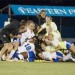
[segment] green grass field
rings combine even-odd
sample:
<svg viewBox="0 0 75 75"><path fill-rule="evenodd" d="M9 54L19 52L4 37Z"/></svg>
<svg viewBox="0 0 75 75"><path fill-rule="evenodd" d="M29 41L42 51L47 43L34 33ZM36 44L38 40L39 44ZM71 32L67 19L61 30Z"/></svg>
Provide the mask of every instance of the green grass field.
<svg viewBox="0 0 75 75"><path fill-rule="evenodd" d="M68 62L62 63L45 63L39 62L41 63L37 62L30 63L26 62L8 62L4 61L6 62L0 61L0 75L75 75L75 63Z"/></svg>

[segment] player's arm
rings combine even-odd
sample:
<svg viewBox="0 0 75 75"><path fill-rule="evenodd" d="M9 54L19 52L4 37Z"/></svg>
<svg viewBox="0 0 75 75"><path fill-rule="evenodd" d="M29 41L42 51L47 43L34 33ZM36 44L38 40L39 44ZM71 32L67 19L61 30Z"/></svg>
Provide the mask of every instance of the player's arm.
<svg viewBox="0 0 75 75"><path fill-rule="evenodd" d="M47 27L45 26L47 25L43 24L40 29L39 28L37 34L38 34L45 28Z"/></svg>
<svg viewBox="0 0 75 75"><path fill-rule="evenodd" d="M19 31L19 33L22 33L26 31L26 28L22 28L24 29L20 28Z"/></svg>
<svg viewBox="0 0 75 75"><path fill-rule="evenodd" d="M37 33L38 34L44 29L42 28L40 28Z"/></svg>
<svg viewBox="0 0 75 75"><path fill-rule="evenodd" d="M59 45L54 49L57 51L61 49L62 49L60 45Z"/></svg>
<svg viewBox="0 0 75 75"><path fill-rule="evenodd" d="M10 33L10 37L13 38L21 38L23 36L19 35L15 35L15 36L11 34Z"/></svg>
<svg viewBox="0 0 75 75"><path fill-rule="evenodd" d="M50 53L53 53L59 50L54 49L56 50L51 50Z"/></svg>
<svg viewBox="0 0 75 75"><path fill-rule="evenodd" d="M23 36L20 35L18 35L13 37L17 38L21 38Z"/></svg>
<svg viewBox="0 0 75 75"><path fill-rule="evenodd" d="M51 53L55 52L61 49L60 45L57 46L57 48L56 46L54 50L50 50L50 54Z"/></svg>

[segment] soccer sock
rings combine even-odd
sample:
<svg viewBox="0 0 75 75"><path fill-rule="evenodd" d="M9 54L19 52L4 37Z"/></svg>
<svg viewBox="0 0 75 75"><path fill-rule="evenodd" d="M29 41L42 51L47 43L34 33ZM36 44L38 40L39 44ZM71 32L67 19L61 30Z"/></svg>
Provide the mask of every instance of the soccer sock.
<svg viewBox="0 0 75 75"><path fill-rule="evenodd" d="M20 60L24 60L24 58L22 54L19 54L18 56Z"/></svg>
<svg viewBox="0 0 75 75"><path fill-rule="evenodd" d="M12 50L10 53L8 58L11 59L13 56L15 52L15 50Z"/></svg>
<svg viewBox="0 0 75 75"><path fill-rule="evenodd" d="M67 61L67 60L71 59L71 53L68 53L67 55L63 57L63 61Z"/></svg>

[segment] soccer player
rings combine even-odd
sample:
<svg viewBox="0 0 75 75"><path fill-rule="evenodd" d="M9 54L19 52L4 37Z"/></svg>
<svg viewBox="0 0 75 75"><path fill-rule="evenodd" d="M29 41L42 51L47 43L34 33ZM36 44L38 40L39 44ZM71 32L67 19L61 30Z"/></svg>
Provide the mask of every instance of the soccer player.
<svg viewBox="0 0 75 75"><path fill-rule="evenodd" d="M27 20L26 27L27 25L26 29L27 28L26 32L22 33L21 43L25 42L26 40L31 38L35 36L34 32L35 26L34 22L30 20L28 22Z"/></svg>
<svg viewBox="0 0 75 75"><path fill-rule="evenodd" d="M45 10L41 10L37 17L38 19L38 25L40 26L42 25L47 21L45 20L46 16L46 11Z"/></svg>
<svg viewBox="0 0 75 75"><path fill-rule="evenodd" d="M57 27L54 21L53 23L51 17L48 17L47 15L46 19L46 23L44 23L38 31L39 34L43 29L47 28L46 29L46 33L47 31L46 35L51 34L51 32L54 36L55 37L58 39L62 37L61 36L58 30L57 31Z"/></svg>
<svg viewBox="0 0 75 75"><path fill-rule="evenodd" d="M10 47L11 49L12 47L10 36L11 37L18 35L19 31L20 24L19 21L16 20L12 22L3 28L1 29L0 36L4 46L3 47L1 50L0 57L1 58L5 51L8 50L10 49L11 51ZM9 48L9 49L8 49L8 48Z"/></svg>
<svg viewBox="0 0 75 75"><path fill-rule="evenodd" d="M37 30L39 28L40 30L40 28L46 21L46 11L45 10L41 10L37 17L38 19L38 23ZM44 29L39 33L45 34L46 33L46 29Z"/></svg>
<svg viewBox="0 0 75 75"><path fill-rule="evenodd" d="M22 34L21 36L22 32L26 32L27 28L26 30L26 21L24 20L23 19L20 23L19 34L16 36L11 38L11 42L13 46L13 48L10 52L8 58L5 60L9 61L9 58L10 60L18 48L20 45L21 47L21 40L20 39L22 38Z"/></svg>
<svg viewBox="0 0 75 75"><path fill-rule="evenodd" d="M69 50L74 53L75 53L75 48L74 44L69 42L65 41L54 40L53 35L52 34L48 36L47 42L48 42L56 48L56 50L65 49L65 50Z"/></svg>
<svg viewBox="0 0 75 75"><path fill-rule="evenodd" d="M35 27L35 23L34 25L33 21L27 21L27 24L25 20L22 21L20 23L21 27L20 25L21 38L16 38L20 41L15 41L15 44L12 45L16 46L14 48L10 53L9 58L13 58L12 57L17 49L18 49L18 44L19 42L21 46L26 40L30 39L35 35L33 31ZM19 33L18 37L20 35ZM23 32L23 33L22 34L22 32Z"/></svg>
<svg viewBox="0 0 75 75"><path fill-rule="evenodd" d="M52 31L57 31L57 27L55 23L53 21L52 23L52 18L47 16L46 19L46 23L43 24L39 30L38 33L40 32L45 28L46 28L46 32L48 32L50 26L52 29Z"/></svg>
<svg viewBox="0 0 75 75"><path fill-rule="evenodd" d="M26 42L21 46L18 48L17 55L16 54L12 57L17 58L21 59L19 60L24 60L24 59L29 62L33 62L35 59L36 54L35 49L34 41L35 40L31 39L30 40Z"/></svg>
<svg viewBox="0 0 75 75"><path fill-rule="evenodd" d="M15 41L14 42L11 42L11 38L16 38L17 39L17 38L21 38L21 36L19 35L18 34L23 32L26 31L26 26L23 26L25 24L25 21L23 21L20 25L19 21L15 20L15 21L13 21L11 23L4 27L1 31L0 35L1 35L2 40L4 44L4 46L1 51L0 58L4 53L6 50L11 51L10 53L9 58L12 58L13 55L17 49L19 44L19 42ZM14 46L13 48L12 46ZM8 49L8 48L10 48ZM11 49L9 50L9 49ZM11 50L12 50L12 51Z"/></svg>
<svg viewBox="0 0 75 75"><path fill-rule="evenodd" d="M40 58L44 60L48 60L52 62L54 61L55 62L59 62L60 60L61 59L62 59L64 55L63 54L62 52L58 51L56 51L56 52L51 49L54 49L49 46L47 46L43 43L42 42L41 46L44 51L38 54Z"/></svg>

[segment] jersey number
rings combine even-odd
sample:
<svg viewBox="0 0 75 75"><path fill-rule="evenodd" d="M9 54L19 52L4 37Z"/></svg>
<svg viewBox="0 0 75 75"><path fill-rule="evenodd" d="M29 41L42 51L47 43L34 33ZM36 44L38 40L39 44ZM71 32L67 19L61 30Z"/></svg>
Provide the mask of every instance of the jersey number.
<svg viewBox="0 0 75 75"><path fill-rule="evenodd" d="M31 48L31 47L29 44L25 45L26 49L26 50L30 50Z"/></svg>

